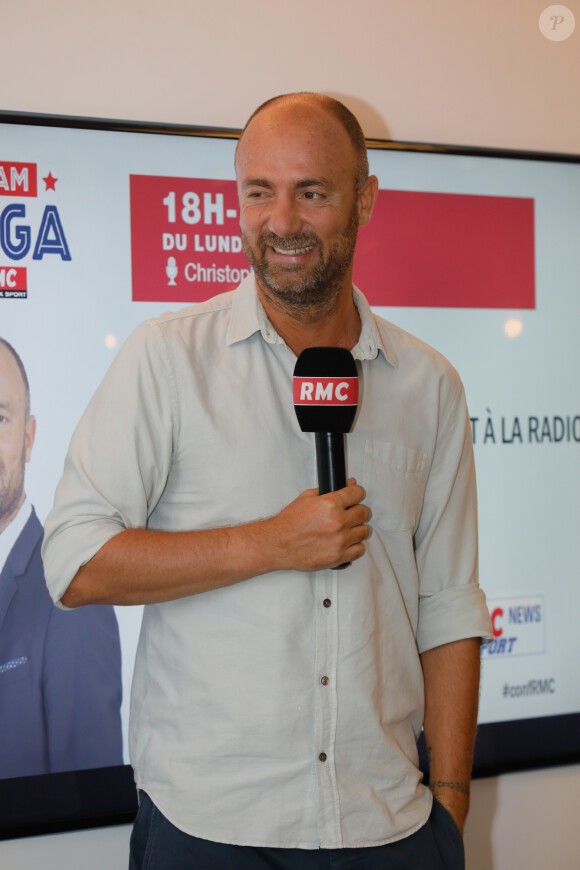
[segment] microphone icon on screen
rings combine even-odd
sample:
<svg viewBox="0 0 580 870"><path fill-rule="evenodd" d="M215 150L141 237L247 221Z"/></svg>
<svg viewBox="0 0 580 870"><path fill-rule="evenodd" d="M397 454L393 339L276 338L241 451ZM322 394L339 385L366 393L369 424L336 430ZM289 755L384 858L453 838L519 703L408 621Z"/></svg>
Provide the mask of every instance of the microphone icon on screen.
<svg viewBox="0 0 580 870"><path fill-rule="evenodd" d="M178 269L175 257L169 256L167 261L166 270L166 274L169 279L168 284L170 286L176 286L176 282L175 279L178 273Z"/></svg>

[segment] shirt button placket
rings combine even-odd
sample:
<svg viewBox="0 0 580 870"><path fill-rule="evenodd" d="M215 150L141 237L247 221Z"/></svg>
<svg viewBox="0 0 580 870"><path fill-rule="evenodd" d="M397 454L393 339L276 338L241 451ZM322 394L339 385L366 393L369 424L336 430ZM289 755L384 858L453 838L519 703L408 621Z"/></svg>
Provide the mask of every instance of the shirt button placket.
<svg viewBox="0 0 580 870"><path fill-rule="evenodd" d="M340 844L341 834L337 788L334 766L334 743L336 731L336 720L337 706L335 694L335 680L337 651L337 615L336 608L337 582L336 571L320 573L317 579L319 584L318 605L316 609L316 678L317 688L315 694L316 715L315 734L315 746L319 804L319 833L321 842L328 844Z"/></svg>

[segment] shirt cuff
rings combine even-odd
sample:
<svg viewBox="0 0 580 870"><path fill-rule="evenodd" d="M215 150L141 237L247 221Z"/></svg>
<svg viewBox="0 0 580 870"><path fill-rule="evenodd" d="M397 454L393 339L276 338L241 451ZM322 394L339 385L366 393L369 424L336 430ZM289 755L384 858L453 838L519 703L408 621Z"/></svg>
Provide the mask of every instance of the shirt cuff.
<svg viewBox="0 0 580 870"><path fill-rule="evenodd" d="M124 526L109 520L103 521L63 530L53 536L48 536L46 524L42 553L46 584L54 604L60 609L65 611L72 609L63 604L61 599L80 567L88 562L107 541L124 530Z"/></svg>
<svg viewBox="0 0 580 870"><path fill-rule="evenodd" d="M420 654L439 645L471 637L481 637L483 643L490 641L493 636L491 621L483 590L476 584L460 587L449 587L437 593L419 597L419 617L417 635L417 645Z"/></svg>

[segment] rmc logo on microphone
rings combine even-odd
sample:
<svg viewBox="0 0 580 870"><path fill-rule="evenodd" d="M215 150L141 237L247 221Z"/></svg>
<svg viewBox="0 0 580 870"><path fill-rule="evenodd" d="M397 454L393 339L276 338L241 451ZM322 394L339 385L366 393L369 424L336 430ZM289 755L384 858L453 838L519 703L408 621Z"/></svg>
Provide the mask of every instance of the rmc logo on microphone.
<svg viewBox="0 0 580 870"><path fill-rule="evenodd" d="M358 406L359 390L358 377L330 377L310 378L293 376L293 400L295 405L344 406Z"/></svg>

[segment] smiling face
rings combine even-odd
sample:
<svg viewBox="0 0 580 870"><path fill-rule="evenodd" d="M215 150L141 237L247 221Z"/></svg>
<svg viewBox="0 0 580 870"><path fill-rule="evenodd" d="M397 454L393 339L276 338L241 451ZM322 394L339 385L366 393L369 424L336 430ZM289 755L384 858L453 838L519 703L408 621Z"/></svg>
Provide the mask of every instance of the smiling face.
<svg viewBox="0 0 580 870"><path fill-rule="evenodd" d="M29 461L34 440L35 428L35 418L27 415L27 390L17 362L9 349L0 341L0 532L9 524L18 511L24 500L24 473L25 463Z"/></svg>
<svg viewBox="0 0 580 870"><path fill-rule="evenodd" d="M257 114L246 128L236 155L236 169L240 207L240 223L244 250L254 270L259 288L267 299L282 305L286 310L309 308L331 308L341 293L351 293L353 259L358 227L369 220L374 195L369 196L369 183L356 193L357 153L348 135L338 120L315 100L289 99L274 103Z"/></svg>

